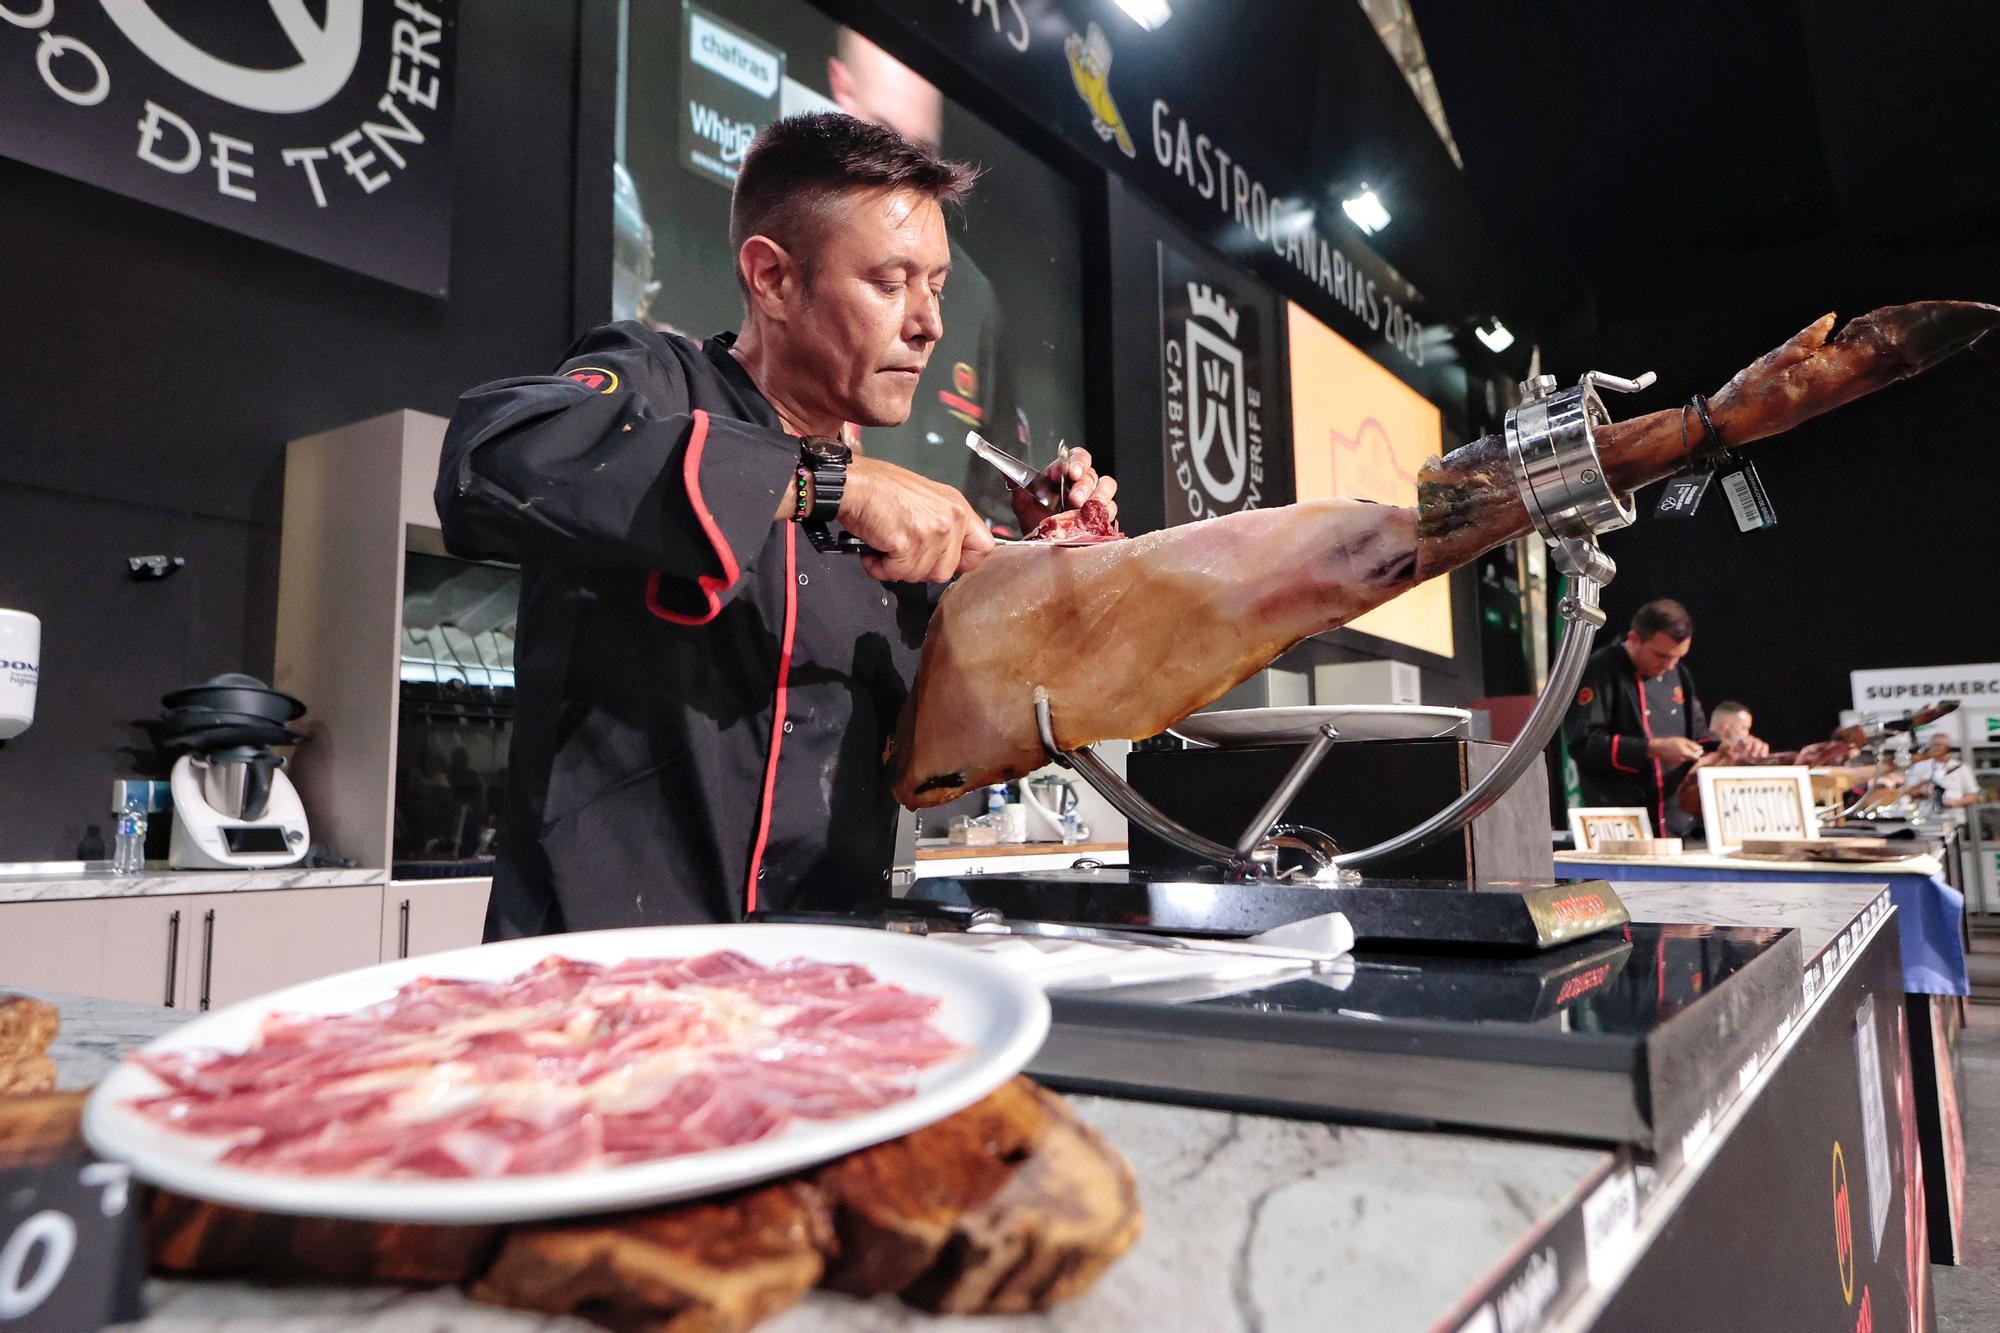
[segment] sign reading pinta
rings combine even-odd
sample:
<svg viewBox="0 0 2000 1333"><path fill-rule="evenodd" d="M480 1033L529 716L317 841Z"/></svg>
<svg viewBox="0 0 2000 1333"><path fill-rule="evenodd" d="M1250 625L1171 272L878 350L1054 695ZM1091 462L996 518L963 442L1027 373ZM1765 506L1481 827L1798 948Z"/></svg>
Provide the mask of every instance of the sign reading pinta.
<svg viewBox="0 0 2000 1333"><path fill-rule="evenodd" d="M419 291L444 295L449 265L449 129L457 5L451 0L247 0L221 5L198 0L0 0L0 154Z"/></svg>

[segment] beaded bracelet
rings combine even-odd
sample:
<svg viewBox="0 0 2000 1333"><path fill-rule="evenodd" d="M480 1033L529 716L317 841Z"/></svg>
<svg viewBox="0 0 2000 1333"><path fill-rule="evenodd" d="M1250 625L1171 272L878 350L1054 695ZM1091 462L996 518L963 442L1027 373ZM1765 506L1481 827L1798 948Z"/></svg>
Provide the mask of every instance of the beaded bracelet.
<svg viewBox="0 0 2000 1333"><path fill-rule="evenodd" d="M813 487L811 471L802 464L795 470L796 504L793 521L803 521L810 516L813 506Z"/></svg>

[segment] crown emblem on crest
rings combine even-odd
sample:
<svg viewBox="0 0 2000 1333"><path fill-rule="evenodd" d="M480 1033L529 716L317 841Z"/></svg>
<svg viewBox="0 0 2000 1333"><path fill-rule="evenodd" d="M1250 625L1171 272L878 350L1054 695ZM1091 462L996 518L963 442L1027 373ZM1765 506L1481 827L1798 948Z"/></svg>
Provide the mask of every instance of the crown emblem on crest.
<svg viewBox="0 0 2000 1333"><path fill-rule="evenodd" d="M1220 327L1231 340L1235 339L1239 323L1239 312L1232 308L1224 297L1217 295L1211 287L1190 282L1187 287L1193 315L1208 319Z"/></svg>

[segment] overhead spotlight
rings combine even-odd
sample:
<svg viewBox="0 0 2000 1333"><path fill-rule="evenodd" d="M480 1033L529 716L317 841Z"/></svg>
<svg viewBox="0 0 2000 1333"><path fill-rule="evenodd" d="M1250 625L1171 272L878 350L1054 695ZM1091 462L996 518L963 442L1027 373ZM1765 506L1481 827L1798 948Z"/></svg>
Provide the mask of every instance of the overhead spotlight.
<svg viewBox="0 0 2000 1333"><path fill-rule="evenodd" d="M1503 352L1515 343L1515 336L1497 317L1490 320L1488 324L1475 327L1474 331L1477 338L1489 351L1497 354Z"/></svg>
<svg viewBox="0 0 2000 1333"><path fill-rule="evenodd" d="M1360 193L1343 201L1342 208L1351 221L1366 234L1373 235L1383 230L1391 222L1391 217L1376 192L1363 181Z"/></svg>
<svg viewBox="0 0 2000 1333"><path fill-rule="evenodd" d="M1169 0L1117 0L1118 6L1146 31L1155 31L1162 27L1173 16Z"/></svg>

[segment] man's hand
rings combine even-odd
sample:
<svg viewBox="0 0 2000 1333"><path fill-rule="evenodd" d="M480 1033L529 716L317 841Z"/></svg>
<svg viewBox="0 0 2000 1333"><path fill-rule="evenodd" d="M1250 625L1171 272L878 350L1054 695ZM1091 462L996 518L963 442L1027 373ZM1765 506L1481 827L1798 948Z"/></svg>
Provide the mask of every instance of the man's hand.
<svg viewBox="0 0 2000 1333"><path fill-rule="evenodd" d="M1760 763L1769 757L1770 751L1768 743L1754 736L1745 736L1721 743L1715 750L1703 753L1694 763L1693 767L1697 769L1708 767L1753 764Z"/></svg>
<svg viewBox="0 0 2000 1333"><path fill-rule="evenodd" d="M1117 507L1114 498L1117 487L1115 479L1097 474L1087 449L1076 448L1048 466L1042 474L1061 484L1063 504L1057 508L1074 509L1093 499L1103 503L1115 521ZM1025 489L1010 486L1010 500L1023 536L1033 531L1039 524L1058 510L1044 505Z"/></svg>
<svg viewBox="0 0 2000 1333"><path fill-rule="evenodd" d="M1700 759L1704 753L1699 743L1687 737L1657 737L1648 741L1647 756L1675 765Z"/></svg>
<svg viewBox="0 0 2000 1333"><path fill-rule="evenodd" d="M837 519L843 528L883 554L862 557L863 568L871 577L883 581L944 583L976 567L996 545L987 524L958 491L881 460L857 456L849 465Z"/></svg>
<svg viewBox="0 0 2000 1333"><path fill-rule="evenodd" d="M1770 751L1769 743L1760 738L1750 735L1725 742L1717 752L1726 755L1728 764L1755 764L1768 758Z"/></svg>

